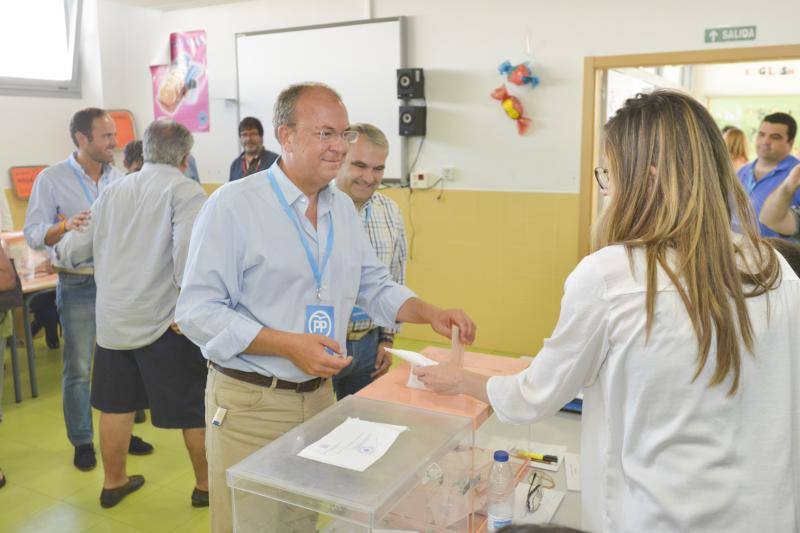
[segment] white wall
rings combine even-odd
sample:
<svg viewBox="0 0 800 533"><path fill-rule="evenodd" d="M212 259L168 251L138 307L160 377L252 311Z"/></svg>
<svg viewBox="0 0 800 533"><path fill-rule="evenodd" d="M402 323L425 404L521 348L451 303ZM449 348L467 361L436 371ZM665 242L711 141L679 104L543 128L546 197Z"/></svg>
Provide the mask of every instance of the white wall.
<svg viewBox="0 0 800 533"><path fill-rule="evenodd" d="M703 49L743 44L704 45L703 28L731 25L757 24L759 38L745 47L799 43L796 20L775 13L794 13L796 0L774 0L768 10L748 0L673 1L667 8L636 0L546 2L542 0L509 0L500 4L477 0L373 0L375 17L407 15L408 65L426 68L429 134L417 168L436 171L443 165L456 166L459 181L448 185L457 188L577 193L583 60L584 56ZM124 107L134 111L140 133L153 116L148 66L159 53L164 58L169 32L204 28L207 32L211 110L211 132L196 135L195 153L204 181L225 181L230 160L237 154L236 107L223 100L235 94L234 33L351 20L366 17L367 0L263 0L161 13L118 4L112 0L98 0L102 48L102 86L96 95L106 107ZM5 149L14 150L14 165L43 153L50 159L60 158L69 149L65 123L80 102L1 98L0 113L12 113L20 121L33 110L37 111L33 126L25 123L22 132L6 131L0 141L3 148L0 164L9 159ZM529 31L542 85L524 96L525 107L533 120L532 134L521 138L489 93L502 82L495 69L503 59L523 60L525 37ZM317 52L337 61L358 60L337 55L335 47ZM270 68L268 59L252 68ZM369 65L364 65L364 80L369 82ZM304 79L301 65L296 77Z"/></svg>
<svg viewBox="0 0 800 533"><path fill-rule="evenodd" d="M66 158L75 147L69 137L69 121L74 112L85 107L102 105L103 96L102 73L99 50L97 46L98 38L97 0L84 0L80 41L82 98L50 98L11 96L0 96L0 116L4 125L0 129L0 187L11 188L8 172L9 167L55 163Z"/></svg>
<svg viewBox="0 0 800 533"><path fill-rule="evenodd" d="M789 95L795 95L800 94L800 60L795 61L775 61L751 63L740 63L716 65L698 65L693 68L693 93L699 98L705 98L714 96ZM784 72L784 68L794 73L775 75L779 72Z"/></svg>

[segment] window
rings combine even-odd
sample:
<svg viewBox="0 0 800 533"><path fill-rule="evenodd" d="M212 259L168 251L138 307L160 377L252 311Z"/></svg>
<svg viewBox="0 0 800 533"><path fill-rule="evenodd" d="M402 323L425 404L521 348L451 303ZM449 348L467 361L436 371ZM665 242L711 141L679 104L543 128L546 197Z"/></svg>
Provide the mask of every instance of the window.
<svg viewBox="0 0 800 533"><path fill-rule="evenodd" d="M81 0L3 0L0 4L0 50L4 50L0 57L0 93L13 95L81 97L78 57L78 41Z"/></svg>

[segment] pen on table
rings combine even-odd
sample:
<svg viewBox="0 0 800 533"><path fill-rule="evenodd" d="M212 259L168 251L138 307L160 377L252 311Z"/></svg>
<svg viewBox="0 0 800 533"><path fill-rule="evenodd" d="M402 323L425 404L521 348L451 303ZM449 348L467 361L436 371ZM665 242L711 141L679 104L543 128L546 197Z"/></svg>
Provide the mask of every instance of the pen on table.
<svg viewBox="0 0 800 533"><path fill-rule="evenodd" d="M558 457L555 455L549 455L541 454L530 452L523 450L517 450L515 454L518 458L526 458L536 462L553 463L558 462Z"/></svg>

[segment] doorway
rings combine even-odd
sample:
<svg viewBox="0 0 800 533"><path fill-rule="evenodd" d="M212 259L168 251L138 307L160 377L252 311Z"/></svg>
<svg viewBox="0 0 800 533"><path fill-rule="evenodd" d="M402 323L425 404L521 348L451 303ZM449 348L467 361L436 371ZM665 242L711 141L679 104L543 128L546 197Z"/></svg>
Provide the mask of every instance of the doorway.
<svg viewBox="0 0 800 533"><path fill-rule="evenodd" d="M722 66L742 69L746 63L750 69L771 68L768 62L795 65L800 69L800 45L718 49L698 51L587 57L584 61L584 75L581 156L580 171L579 258L590 253L590 237L591 225L602 207L602 197L593 177L593 170L600 158L600 133L604 124L625 99L637 93L659 87L667 87L695 94L712 112L719 123L736 122L737 126L747 128L755 119L743 116L741 99L731 95L710 97L708 87L718 78ZM800 95L775 100L774 95L761 95L765 100L749 100L752 108L767 109L775 105L800 105ZM705 93L699 95L697 85L706 85ZM796 92L800 94L800 84Z"/></svg>

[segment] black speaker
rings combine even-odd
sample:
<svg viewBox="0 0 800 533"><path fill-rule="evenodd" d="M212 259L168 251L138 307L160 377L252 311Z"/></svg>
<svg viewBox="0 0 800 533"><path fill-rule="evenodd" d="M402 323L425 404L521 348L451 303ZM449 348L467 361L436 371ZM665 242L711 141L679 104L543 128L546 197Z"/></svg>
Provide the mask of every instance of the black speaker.
<svg viewBox="0 0 800 533"><path fill-rule="evenodd" d="M399 111L399 135L404 136L424 136L426 133L426 106L400 106Z"/></svg>
<svg viewBox="0 0 800 533"><path fill-rule="evenodd" d="M398 99L421 99L425 98L424 93L424 73L422 68L405 68L403 69L397 69L397 89Z"/></svg>

